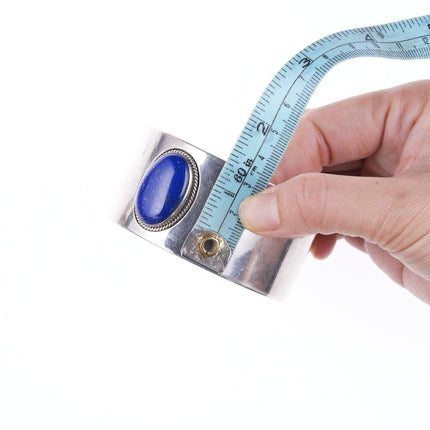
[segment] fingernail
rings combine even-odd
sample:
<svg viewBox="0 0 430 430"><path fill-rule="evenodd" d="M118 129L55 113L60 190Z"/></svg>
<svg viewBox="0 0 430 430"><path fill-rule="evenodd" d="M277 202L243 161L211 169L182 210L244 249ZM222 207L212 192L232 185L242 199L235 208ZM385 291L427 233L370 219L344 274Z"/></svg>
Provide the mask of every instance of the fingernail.
<svg viewBox="0 0 430 430"><path fill-rule="evenodd" d="M242 202L239 208L239 214L241 221L245 228L246 228L257 233L261 233L275 230L279 228L280 221L276 193L272 192L262 192L246 199Z"/></svg>

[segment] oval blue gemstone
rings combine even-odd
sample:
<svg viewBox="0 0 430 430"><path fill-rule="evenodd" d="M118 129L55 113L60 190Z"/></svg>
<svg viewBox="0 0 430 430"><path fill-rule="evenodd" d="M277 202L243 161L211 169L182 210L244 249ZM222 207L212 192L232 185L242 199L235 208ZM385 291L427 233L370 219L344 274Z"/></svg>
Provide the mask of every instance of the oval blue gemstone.
<svg viewBox="0 0 430 430"><path fill-rule="evenodd" d="M136 210L140 219L147 224L152 225L160 224L168 219L180 205L186 195L190 179L190 171L189 166L185 158L179 154L171 153L160 157L146 173L137 192L136 201Z"/></svg>

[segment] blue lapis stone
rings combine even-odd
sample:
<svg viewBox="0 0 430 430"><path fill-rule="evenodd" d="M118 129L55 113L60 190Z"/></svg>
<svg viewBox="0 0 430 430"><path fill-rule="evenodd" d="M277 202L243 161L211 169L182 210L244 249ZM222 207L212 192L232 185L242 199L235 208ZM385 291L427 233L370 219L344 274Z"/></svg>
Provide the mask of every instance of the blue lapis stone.
<svg viewBox="0 0 430 430"><path fill-rule="evenodd" d="M146 173L141 183L137 192L135 207L138 217L145 223L152 226L166 221L175 211L181 204L186 196L188 187L190 180L190 169L186 159L182 155L174 153L170 153L161 156L150 168Z"/></svg>

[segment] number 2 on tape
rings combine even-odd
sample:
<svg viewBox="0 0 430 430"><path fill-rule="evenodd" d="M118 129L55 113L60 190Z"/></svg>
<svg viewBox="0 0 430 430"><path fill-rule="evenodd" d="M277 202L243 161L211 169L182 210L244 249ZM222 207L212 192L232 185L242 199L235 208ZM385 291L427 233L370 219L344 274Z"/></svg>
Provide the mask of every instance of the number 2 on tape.
<svg viewBox="0 0 430 430"><path fill-rule="evenodd" d="M406 60L430 58L430 15L419 17L382 25L352 29L332 34L311 44L296 55L283 66L269 84L258 101L221 172L190 235L201 237L211 231L218 241L223 241L231 254L234 250L244 230L238 215L239 203L247 197L265 189L285 152L303 112L313 92L321 80L329 70L342 61L358 57L381 57ZM185 244L182 253L185 257L194 259L189 253ZM211 263L209 258L204 265L210 268Z"/></svg>

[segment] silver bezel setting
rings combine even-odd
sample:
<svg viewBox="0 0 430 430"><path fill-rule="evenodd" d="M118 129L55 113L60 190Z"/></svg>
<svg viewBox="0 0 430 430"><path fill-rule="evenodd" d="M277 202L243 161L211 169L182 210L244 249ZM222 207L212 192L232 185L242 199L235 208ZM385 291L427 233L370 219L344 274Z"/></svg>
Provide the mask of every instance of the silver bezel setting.
<svg viewBox="0 0 430 430"><path fill-rule="evenodd" d="M153 161L146 170L139 184L138 190L139 189L147 174L157 161L162 157L169 154L179 154L185 159L188 165L190 174L190 179L185 196L182 202L174 212L163 222L156 224L147 224L138 215L136 207L137 192L134 204L134 215L139 226L146 230L153 232L157 232L169 229L179 222L184 217L191 207L197 194L199 185L199 170L197 164L192 156L187 152L178 148L172 148L162 153L157 157Z"/></svg>

